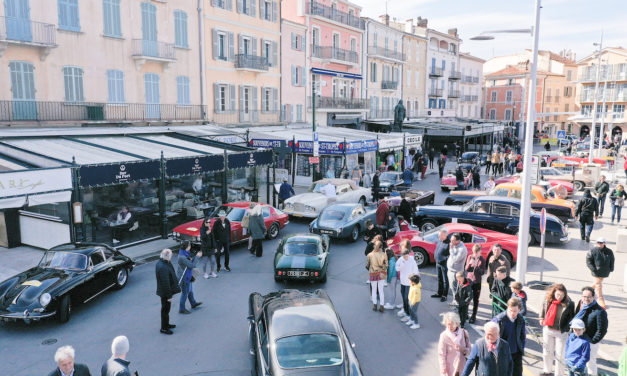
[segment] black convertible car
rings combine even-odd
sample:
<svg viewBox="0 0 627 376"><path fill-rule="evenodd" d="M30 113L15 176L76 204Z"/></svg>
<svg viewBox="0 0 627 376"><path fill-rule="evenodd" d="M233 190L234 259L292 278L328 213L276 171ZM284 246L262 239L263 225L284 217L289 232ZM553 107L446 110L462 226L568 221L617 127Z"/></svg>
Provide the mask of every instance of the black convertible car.
<svg viewBox="0 0 627 376"><path fill-rule="evenodd" d="M287 289L265 295L253 292L249 298L249 330L251 361L251 375L258 376L303 375L336 376L361 376L362 372L353 349L354 345L349 340L331 301L324 290L309 292Z"/></svg>
<svg viewBox="0 0 627 376"><path fill-rule="evenodd" d="M54 316L62 323L69 320L73 304L88 302L110 288L121 289L127 284L129 275L134 266L133 260L105 244L82 243L57 245L46 252L37 266L14 276L0 283L0 320L22 320L28 322Z"/></svg>

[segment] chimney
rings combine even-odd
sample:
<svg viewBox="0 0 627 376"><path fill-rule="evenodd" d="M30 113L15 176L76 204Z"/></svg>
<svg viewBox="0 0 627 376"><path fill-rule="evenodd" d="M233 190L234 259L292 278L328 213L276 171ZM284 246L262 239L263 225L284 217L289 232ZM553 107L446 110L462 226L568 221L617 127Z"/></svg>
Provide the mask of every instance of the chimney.
<svg viewBox="0 0 627 376"><path fill-rule="evenodd" d="M457 30L457 28L451 28L453 29L448 29L448 34L454 37L458 37Z"/></svg>
<svg viewBox="0 0 627 376"><path fill-rule="evenodd" d="M418 27L427 28L428 24L428 19L426 18L423 19L424 18L420 17L421 16L417 17L417 25Z"/></svg>
<svg viewBox="0 0 627 376"><path fill-rule="evenodd" d="M383 15L379 16L380 21L387 26L389 26L389 24L390 18L388 14Z"/></svg>

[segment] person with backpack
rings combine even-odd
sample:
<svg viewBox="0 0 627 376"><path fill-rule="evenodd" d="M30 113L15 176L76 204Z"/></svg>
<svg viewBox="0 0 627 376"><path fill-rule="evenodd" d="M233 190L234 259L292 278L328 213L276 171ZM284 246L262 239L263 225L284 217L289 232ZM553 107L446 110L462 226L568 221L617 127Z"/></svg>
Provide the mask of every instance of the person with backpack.
<svg viewBox="0 0 627 376"><path fill-rule="evenodd" d="M616 214L617 223L620 223L622 208L623 207L625 198L627 198L627 194L624 189L624 185L618 184L616 188L612 190L609 196L612 207L611 223L614 223L614 219ZM602 208L601 213L602 215Z"/></svg>
<svg viewBox="0 0 627 376"><path fill-rule="evenodd" d="M575 218L579 217L580 227L581 239L589 242L594 223L594 220L598 219L598 205L597 200L593 197L591 195L590 189L585 189L583 199L579 201L575 213Z"/></svg>

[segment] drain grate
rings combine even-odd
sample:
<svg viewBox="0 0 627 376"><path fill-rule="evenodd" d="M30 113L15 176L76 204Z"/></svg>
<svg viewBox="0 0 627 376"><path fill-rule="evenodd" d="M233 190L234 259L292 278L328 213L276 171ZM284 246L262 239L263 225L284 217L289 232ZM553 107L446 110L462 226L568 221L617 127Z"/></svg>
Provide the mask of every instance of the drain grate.
<svg viewBox="0 0 627 376"><path fill-rule="evenodd" d="M42 341L42 345L51 345L57 343L57 339L53 338L48 338L50 339L44 339L46 340Z"/></svg>

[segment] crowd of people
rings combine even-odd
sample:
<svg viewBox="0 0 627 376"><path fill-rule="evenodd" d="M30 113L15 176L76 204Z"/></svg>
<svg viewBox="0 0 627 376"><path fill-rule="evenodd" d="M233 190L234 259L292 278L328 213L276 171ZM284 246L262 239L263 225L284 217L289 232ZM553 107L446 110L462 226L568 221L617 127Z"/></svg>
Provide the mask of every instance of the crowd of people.
<svg viewBox="0 0 627 376"><path fill-rule="evenodd" d="M137 371L131 372L129 368L130 362L127 358L130 348L129 341L126 336L121 335L114 338L111 345L111 357L104 361L100 371L101 376L139 376ZM75 363L76 355L75 349L71 346L66 345L58 348L54 355L54 360L57 365L55 369L48 374L48 376L91 376L91 372L86 364Z"/></svg>

